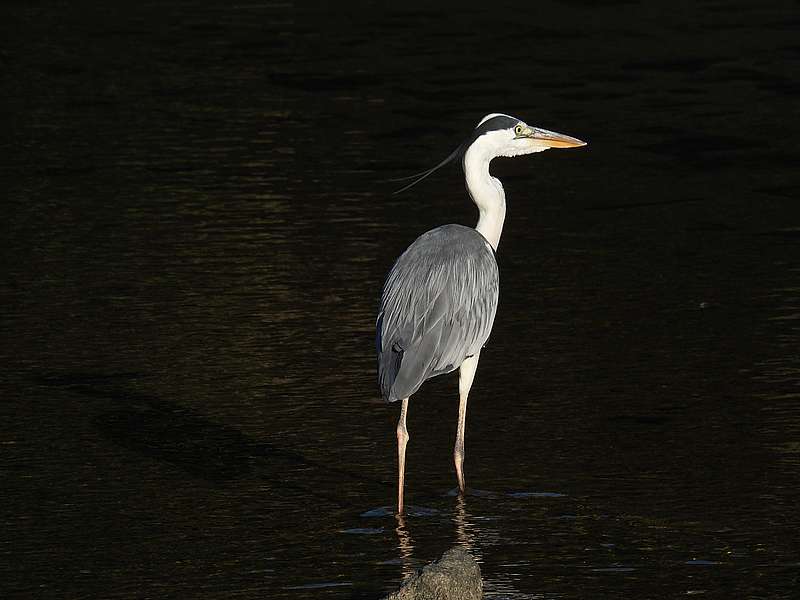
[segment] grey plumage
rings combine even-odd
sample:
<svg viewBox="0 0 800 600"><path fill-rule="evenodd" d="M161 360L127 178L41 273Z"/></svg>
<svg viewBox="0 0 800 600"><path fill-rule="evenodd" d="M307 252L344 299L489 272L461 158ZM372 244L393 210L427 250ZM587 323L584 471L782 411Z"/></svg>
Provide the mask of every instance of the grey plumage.
<svg viewBox="0 0 800 600"><path fill-rule="evenodd" d="M427 379L459 368L459 407L453 458L460 494L467 492L464 471L466 419L468 399L478 365L481 349L490 335L498 303L499 274L494 254L501 236L506 212L505 192L499 181L491 176L489 166L494 158L527 155L553 148L569 148L587 145L579 139L528 125L509 115L490 113L480 121L466 141L436 166L408 178L412 180L403 190L415 185L444 166L460 158L469 195L480 213L475 229L457 225L446 225L423 234L405 251L393 266L385 282L376 326L379 382L384 398L389 401L400 400L400 414L396 429L398 456L398 514L403 514L406 448L410 438L407 425L409 399Z"/></svg>
<svg viewBox="0 0 800 600"><path fill-rule="evenodd" d="M409 397L429 378L458 369L464 359L481 350L490 335L498 303L499 275L493 249L483 236L473 228L452 224L438 227L417 238L394 264L384 284L377 324L377 344L379 381L383 397L390 402Z"/></svg>

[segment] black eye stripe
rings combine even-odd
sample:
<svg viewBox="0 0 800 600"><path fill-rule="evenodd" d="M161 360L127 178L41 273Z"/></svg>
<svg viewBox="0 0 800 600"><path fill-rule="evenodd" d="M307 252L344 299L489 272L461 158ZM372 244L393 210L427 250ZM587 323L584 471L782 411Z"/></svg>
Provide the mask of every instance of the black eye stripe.
<svg viewBox="0 0 800 600"><path fill-rule="evenodd" d="M468 146L479 137L484 134L492 131L504 129L513 129L515 125L519 124L520 120L515 118L504 115L498 115L487 120L476 128L467 143Z"/></svg>
<svg viewBox="0 0 800 600"><path fill-rule="evenodd" d="M519 123L519 119L503 115L499 115L489 119L476 128L475 132L478 136L491 131L502 129L510 129Z"/></svg>

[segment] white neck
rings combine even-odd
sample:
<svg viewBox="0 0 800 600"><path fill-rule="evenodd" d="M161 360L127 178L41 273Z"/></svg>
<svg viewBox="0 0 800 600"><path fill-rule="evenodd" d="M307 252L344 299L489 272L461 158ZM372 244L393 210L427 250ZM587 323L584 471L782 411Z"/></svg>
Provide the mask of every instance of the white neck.
<svg viewBox="0 0 800 600"><path fill-rule="evenodd" d="M472 144L466 152L463 159L463 165L468 192L479 210L479 219L475 229L483 235L496 251L501 236L506 212L505 195L500 181L489 174L489 163L495 155L490 148L479 142Z"/></svg>

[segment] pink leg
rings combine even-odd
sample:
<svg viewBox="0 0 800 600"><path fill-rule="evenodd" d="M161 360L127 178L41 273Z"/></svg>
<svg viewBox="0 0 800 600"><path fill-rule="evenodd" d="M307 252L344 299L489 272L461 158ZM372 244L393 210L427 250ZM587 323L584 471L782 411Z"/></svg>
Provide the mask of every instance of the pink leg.
<svg viewBox="0 0 800 600"><path fill-rule="evenodd" d="M479 353L464 360L460 368L459 391L460 398L457 435L454 450L454 461L460 492L464 493L466 488L463 468L463 464L465 453L464 446L466 413L468 397L474 378L479 358Z"/></svg>
<svg viewBox="0 0 800 600"><path fill-rule="evenodd" d="M407 443L410 438L406 425L406 419L408 403L408 398L402 399L401 412L397 427L398 457L398 514L402 514L404 509L404 501L403 503L404 489L405 457Z"/></svg>

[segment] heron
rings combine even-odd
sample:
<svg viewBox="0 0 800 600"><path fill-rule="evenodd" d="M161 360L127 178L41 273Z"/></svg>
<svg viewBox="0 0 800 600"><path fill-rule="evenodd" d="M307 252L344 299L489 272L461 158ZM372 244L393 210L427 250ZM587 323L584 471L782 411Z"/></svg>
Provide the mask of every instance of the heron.
<svg viewBox="0 0 800 600"><path fill-rule="evenodd" d="M472 386L481 352L491 333L498 304L499 276L496 254L506 215L506 196L501 182L490 174L490 163L494 158L526 155L554 148L582 147L587 143L571 136L528 125L520 119L501 113L491 113L482 118L469 136L446 158L434 167L403 179L413 181L395 193L403 192L455 159L461 159L468 192L479 213L477 225L473 228L457 224L442 225L421 235L398 258L387 275L382 292L376 326L378 380L383 398L389 402L401 401L400 414L396 429L398 456L397 512L403 514L406 447L410 438L406 422L410 397L430 378L459 369L459 405L457 429L453 455L459 493L464 494L466 490L464 471L466 414L469 393Z"/></svg>

